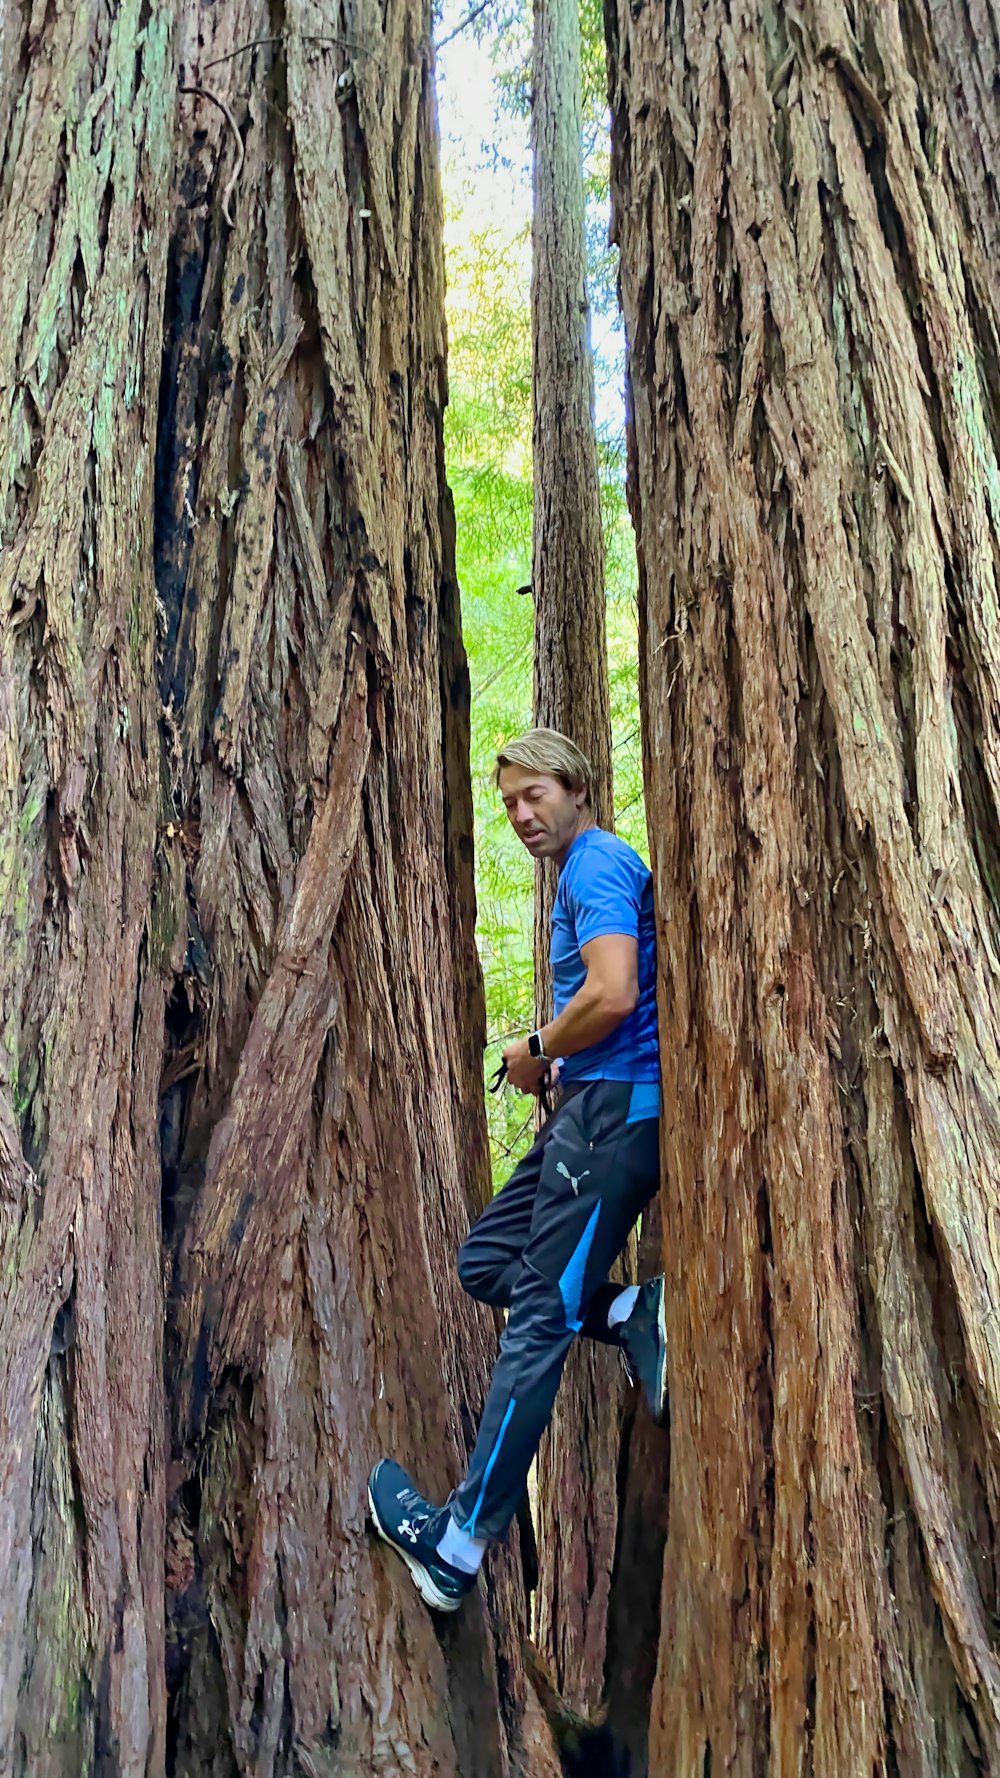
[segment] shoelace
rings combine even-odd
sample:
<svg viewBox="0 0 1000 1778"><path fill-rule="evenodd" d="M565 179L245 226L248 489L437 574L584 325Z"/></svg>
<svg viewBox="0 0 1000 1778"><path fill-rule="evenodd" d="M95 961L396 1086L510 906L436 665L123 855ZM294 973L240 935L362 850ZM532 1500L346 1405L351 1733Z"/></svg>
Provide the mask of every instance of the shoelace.
<svg viewBox="0 0 1000 1778"><path fill-rule="evenodd" d="M409 1489L400 1491L396 1495L397 1501L417 1528L422 1529L429 1523L434 1514L429 1504L416 1490Z"/></svg>

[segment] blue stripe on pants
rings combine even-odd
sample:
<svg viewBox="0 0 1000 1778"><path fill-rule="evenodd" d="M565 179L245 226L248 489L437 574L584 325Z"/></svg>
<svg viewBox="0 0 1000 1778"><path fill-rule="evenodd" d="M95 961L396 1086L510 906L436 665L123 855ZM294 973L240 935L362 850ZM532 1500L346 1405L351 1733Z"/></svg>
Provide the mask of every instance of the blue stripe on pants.
<svg viewBox="0 0 1000 1778"><path fill-rule="evenodd" d="M482 1484L472 1513L468 1521L461 1529L471 1535L475 1535L476 1519L481 1508L490 1476L500 1451L504 1436L513 1414L516 1403L512 1396L500 1428L495 1445L485 1469Z"/></svg>
<svg viewBox="0 0 1000 1778"><path fill-rule="evenodd" d="M575 1333L583 1326L579 1316L586 1266L601 1210L599 1202L595 1207L584 1231L570 1259L559 1280L559 1289L564 1303L567 1328Z"/></svg>

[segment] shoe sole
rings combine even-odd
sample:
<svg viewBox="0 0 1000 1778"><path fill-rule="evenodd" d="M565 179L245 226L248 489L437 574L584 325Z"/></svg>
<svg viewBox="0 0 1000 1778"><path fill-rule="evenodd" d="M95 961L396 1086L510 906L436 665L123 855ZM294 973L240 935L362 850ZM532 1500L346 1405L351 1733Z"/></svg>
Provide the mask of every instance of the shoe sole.
<svg viewBox="0 0 1000 1778"><path fill-rule="evenodd" d="M422 1563L389 1535L379 1519L370 1485L367 1491L370 1517L376 1533L395 1553L399 1554L406 1564L423 1601L432 1610L448 1613L456 1612L463 1603L462 1599L450 1599L441 1593Z"/></svg>
<svg viewBox="0 0 1000 1778"><path fill-rule="evenodd" d="M658 1331L661 1344L661 1355L657 1368L657 1399L653 1407L653 1417L656 1425L662 1427L666 1425L668 1416L667 1389L667 1346L665 1320L665 1290L661 1286L658 1310Z"/></svg>

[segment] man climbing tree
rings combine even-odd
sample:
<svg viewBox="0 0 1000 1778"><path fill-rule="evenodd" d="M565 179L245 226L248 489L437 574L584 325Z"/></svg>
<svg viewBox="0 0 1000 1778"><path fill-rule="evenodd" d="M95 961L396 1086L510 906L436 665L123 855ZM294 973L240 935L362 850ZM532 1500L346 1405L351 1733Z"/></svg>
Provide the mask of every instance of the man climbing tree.
<svg viewBox="0 0 1000 1778"><path fill-rule="evenodd" d="M466 1475L445 1506L436 1508L420 1494L401 1465L386 1458L371 1472L369 1502L374 1528L405 1558L424 1601L440 1611L455 1610L473 1587L487 1545L502 1538L522 1496L529 1468L551 1412L568 1350L577 1331L620 1349L658 1417L663 1411L666 1357L662 1279L624 1288L607 1282L607 1273L657 1184L659 1087L653 900L650 872L628 845L596 824L592 806L592 768L576 746L555 731L538 729L507 745L497 757L496 779L509 820L532 858L552 858L560 872L551 926L554 1019L504 1049L506 1076L521 1092L539 1093L558 1072L560 1103L531 1150L477 1222L458 1254L459 1277L472 1297L510 1310L497 1365Z"/></svg>

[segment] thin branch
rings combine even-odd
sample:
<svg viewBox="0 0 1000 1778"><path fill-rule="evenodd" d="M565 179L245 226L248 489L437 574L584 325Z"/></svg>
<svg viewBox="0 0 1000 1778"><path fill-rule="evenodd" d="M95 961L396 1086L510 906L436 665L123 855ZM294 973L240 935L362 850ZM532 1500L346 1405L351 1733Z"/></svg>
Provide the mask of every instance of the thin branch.
<svg viewBox="0 0 1000 1778"><path fill-rule="evenodd" d="M235 226L231 208L231 203L244 162L245 152L243 141L238 126L231 110L226 101L218 94L210 89L199 86L183 86L179 89L182 94L203 96L216 105L227 119L237 144L238 152L236 164L223 192L222 211L225 221L231 229Z"/></svg>
<svg viewBox="0 0 1000 1778"><path fill-rule="evenodd" d="M272 35L259 37L238 46L226 54L212 59L205 64L206 70L219 66L257 47L281 43L283 37Z"/></svg>
<svg viewBox="0 0 1000 1778"><path fill-rule="evenodd" d="M283 43L288 35L301 35L302 41L328 46L342 47L358 54L366 54L377 58L377 52L361 44L340 36L328 35L282 33L282 34L261 36L240 45L218 58L214 58L205 64L206 70L223 64L257 47ZM483 0L487 5L490 0Z"/></svg>
<svg viewBox="0 0 1000 1778"><path fill-rule="evenodd" d="M510 1158L516 1145L529 1127L534 1117L534 1108L514 1135L509 1145L504 1143L502 1139L497 1138L497 1145L503 1152L506 1158Z"/></svg>
<svg viewBox="0 0 1000 1778"><path fill-rule="evenodd" d="M459 24L436 43L435 47L438 52L452 41L482 14L492 2L492 0L481 0L481 3L476 6L461 20Z"/></svg>

